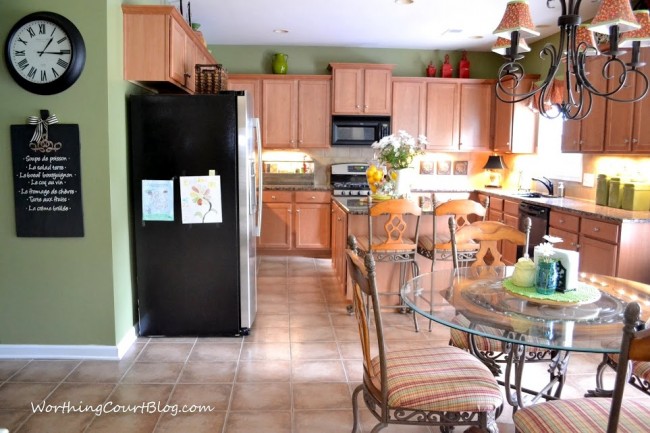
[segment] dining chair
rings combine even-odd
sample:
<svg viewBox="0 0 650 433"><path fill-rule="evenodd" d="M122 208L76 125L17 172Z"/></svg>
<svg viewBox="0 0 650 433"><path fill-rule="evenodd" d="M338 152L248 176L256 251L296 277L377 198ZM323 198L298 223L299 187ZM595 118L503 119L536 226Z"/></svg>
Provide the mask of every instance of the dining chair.
<svg viewBox="0 0 650 433"><path fill-rule="evenodd" d="M368 218L368 236L357 236L355 249L361 255L372 253L376 262L399 263L399 286L393 290L388 289L378 295L385 296L397 296L399 300L398 305L386 305L385 307L397 308L403 312L407 311L399 295L399 289L407 282L409 269L411 277L415 277L420 273L416 259L421 209L416 202L408 199L392 199L381 201L374 204L369 201ZM383 230L378 230L381 234L374 234L376 225L383 225ZM417 330L417 322L414 314L414 323Z"/></svg>
<svg viewBox="0 0 650 433"><path fill-rule="evenodd" d="M363 372L362 383L356 387L352 395L353 423L352 433L358 432L360 419L358 397L361 392L366 406L378 422L372 429L372 433L378 432L390 424L403 424L421 426L439 426L441 431L450 432L454 426L472 426L484 432L498 433L495 415L503 403L501 391L494 377L487 367L469 353L451 346L415 348L391 350L387 347L382 317L382 307L376 280L376 264L373 252L368 252L363 258L349 247L345 252L352 285L353 308L357 322L362 352ZM356 241L351 234L348 245L353 245ZM368 311L372 311L372 317L368 317Z"/></svg>
<svg viewBox="0 0 650 433"><path fill-rule="evenodd" d="M629 378L628 383L640 390L650 395L650 362L636 361L631 361L631 365L628 372ZM606 396L610 396L613 390L606 390L604 384L604 377L607 367L617 370L620 356L612 354L603 354L603 359L597 368L596 381L596 390L590 391L587 395ZM646 327L650 326L650 321L647 322Z"/></svg>
<svg viewBox="0 0 650 433"><path fill-rule="evenodd" d="M650 425L650 409L644 401L635 399L623 400L627 380L629 365L628 361L650 363L650 329L638 330L640 314L640 305L634 301L627 305L624 314L624 322L621 347L616 373L614 390L611 398L599 398L595 397L549 401L529 406L518 411L512 416L517 433L634 433L647 432Z"/></svg>
<svg viewBox="0 0 650 433"><path fill-rule="evenodd" d="M530 218L525 222L526 232L496 221L478 221L462 227L458 229L455 218L449 217L448 221L451 241L453 267L457 269L462 262L459 258L459 252L468 249L467 245L480 244L474 260L470 266L487 269L491 266L505 266L498 248L499 242L508 241L524 247L524 251L528 251L528 243L531 226ZM451 327L450 334L450 344L465 350L472 351L497 375L502 371L497 364L505 361L504 342L477 335L470 338L469 334ZM554 351L531 346L526 346L527 358L531 361L544 361L548 355L554 356ZM462 326L469 327L471 322L461 315L453 319ZM493 330L489 332L497 332Z"/></svg>
<svg viewBox="0 0 650 433"><path fill-rule="evenodd" d="M419 237L418 244L418 253L432 261L431 270L433 270L436 260L452 261L451 241L446 229L441 234L436 230L440 217L454 215L458 229L459 228L474 221L485 220L489 203L489 197L486 197L485 205L473 200L467 199L456 199L443 202L437 201L435 193L431 195L434 208L432 220L433 220L433 229L431 235L423 235ZM469 262L473 260L478 249L478 244L467 245L467 249L459 251L459 260L464 263Z"/></svg>

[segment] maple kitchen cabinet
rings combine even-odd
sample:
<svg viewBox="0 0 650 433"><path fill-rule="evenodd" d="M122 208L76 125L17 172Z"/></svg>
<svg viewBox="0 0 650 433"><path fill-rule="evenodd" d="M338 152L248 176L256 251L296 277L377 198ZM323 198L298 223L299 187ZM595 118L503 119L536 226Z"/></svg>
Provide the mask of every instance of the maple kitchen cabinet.
<svg viewBox="0 0 650 433"><path fill-rule="evenodd" d="M332 71L332 114L337 115L391 115L391 85L392 71L395 65L383 64L348 63L329 63Z"/></svg>
<svg viewBox="0 0 650 433"><path fill-rule="evenodd" d="M516 103L508 102L504 102L495 97L494 134L493 150L509 153L534 153L537 146L537 142L539 118L539 114L531 110L528 105L531 100L527 99ZM527 76L519 82L518 88L514 90L518 93L525 93L530 91L533 82L537 80L539 76ZM514 98L504 94L503 97L514 102ZM510 81L514 85L514 79Z"/></svg>
<svg viewBox="0 0 650 433"><path fill-rule="evenodd" d="M492 115L495 99L493 95L494 80L468 79L412 78L394 78L393 83L393 112L392 117L393 131L403 129L415 136L422 134L428 138L427 150L444 151L455 151L490 150L492 139Z"/></svg>
<svg viewBox="0 0 650 433"><path fill-rule="evenodd" d="M298 254L312 256L329 256L330 250L330 225L331 221L330 202L330 191L263 191L262 226L261 235L258 241L258 249L263 253Z"/></svg>
<svg viewBox="0 0 650 433"><path fill-rule="evenodd" d="M247 92L250 96L253 106L253 116L257 118L261 118L261 78L258 76L236 75L229 75L227 84L228 90L242 90Z"/></svg>
<svg viewBox="0 0 650 433"><path fill-rule="evenodd" d="M327 76L310 75L297 77L285 76L278 78L262 79L262 139L263 147L269 149L304 148L328 148L331 144L331 131L330 94L331 78Z"/></svg>
<svg viewBox="0 0 650 433"><path fill-rule="evenodd" d="M332 265L339 285L343 286L346 284L347 272L346 268L347 264L346 258L346 254L348 230L348 216L344 209L333 200L331 207L331 241Z"/></svg>
<svg viewBox="0 0 650 433"><path fill-rule="evenodd" d="M196 35L174 6L143 5L122 5L124 41L124 79L164 92L183 93L195 93L195 64L216 64L215 60L204 45L202 40Z"/></svg>

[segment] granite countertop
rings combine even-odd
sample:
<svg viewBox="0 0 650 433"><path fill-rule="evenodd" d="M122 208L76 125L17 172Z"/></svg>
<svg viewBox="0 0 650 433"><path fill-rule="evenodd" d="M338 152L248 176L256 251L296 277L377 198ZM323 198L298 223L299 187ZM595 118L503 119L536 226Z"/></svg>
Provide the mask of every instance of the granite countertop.
<svg viewBox="0 0 650 433"><path fill-rule="evenodd" d="M579 215L619 223L623 222L630 223L650 223L650 211L633 211L597 205L591 200L567 197L523 197L517 191L492 189L480 189L476 192L481 192L510 199L515 199L524 202L543 206L560 211L570 211Z"/></svg>
<svg viewBox="0 0 650 433"><path fill-rule="evenodd" d="M290 184L284 185L273 185L265 184L262 190L274 191L272 190L279 191L331 191L331 187L328 185L305 185L301 184L291 185Z"/></svg>
<svg viewBox="0 0 650 433"><path fill-rule="evenodd" d="M631 211L603 206L597 205L592 201L584 199L566 197L562 198L558 197L523 197L515 191L486 189L470 190L465 189L454 191L445 190L444 192L470 192L474 191L486 193L504 198L520 200L520 201L543 206L560 211L569 211L578 215L593 218L595 217L599 219L616 223L650 223L650 211ZM368 211L367 200L356 197L332 197L348 214L355 215L367 215ZM436 192L442 192L444 191L420 191L414 190L413 193Z"/></svg>

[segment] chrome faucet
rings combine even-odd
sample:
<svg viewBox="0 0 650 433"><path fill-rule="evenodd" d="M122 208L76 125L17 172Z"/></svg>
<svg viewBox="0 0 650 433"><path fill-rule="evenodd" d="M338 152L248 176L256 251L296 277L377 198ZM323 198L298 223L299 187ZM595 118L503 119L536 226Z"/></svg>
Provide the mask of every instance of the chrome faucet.
<svg viewBox="0 0 650 433"><path fill-rule="evenodd" d="M541 184L545 186L547 190L549 195L553 196L554 191L554 187L553 182L549 179L545 177L540 178L532 178L532 180L540 182Z"/></svg>

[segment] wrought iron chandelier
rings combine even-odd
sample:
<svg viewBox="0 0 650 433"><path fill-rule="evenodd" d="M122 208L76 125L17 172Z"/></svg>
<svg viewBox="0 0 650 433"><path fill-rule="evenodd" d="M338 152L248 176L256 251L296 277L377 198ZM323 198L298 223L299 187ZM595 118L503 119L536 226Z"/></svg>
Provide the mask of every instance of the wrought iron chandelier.
<svg viewBox="0 0 650 433"><path fill-rule="evenodd" d="M648 77L639 69L645 65L640 59L640 46L650 46L650 21L648 10L638 10L633 12L629 0L603 0L596 15L589 24L583 24L580 15L581 0L560 0L562 12L558 19L558 25L560 29L559 48L548 42L539 54L541 59L550 58L550 65L546 77L531 89L523 89L519 85L524 75L524 68L519 62L523 57L521 53L530 51L525 41L526 37L540 36L533 25L527 0L511 0L507 5L502 21L494 32L499 37L492 51L503 55L506 61L499 69L495 95L503 102L516 103L531 97L535 98L535 106L544 117L553 118L562 115L564 119L581 120L590 113L594 96L621 102L636 102L645 96L648 91ZM599 55L608 56L601 71L594 72L602 75L607 86L593 84L586 69L587 57ZM594 32L609 35L609 48L600 54L594 39ZM632 81L632 76L641 81L632 97L623 97L618 93ZM631 60L627 63L621 59L623 47L632 47ZM565 70L563 83L555 78L564 64ZM546 0L547 7L552 8L551 4L555 0Z"/></svg>

